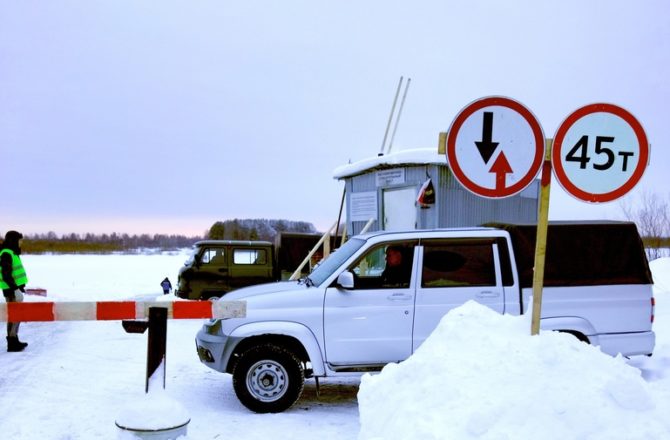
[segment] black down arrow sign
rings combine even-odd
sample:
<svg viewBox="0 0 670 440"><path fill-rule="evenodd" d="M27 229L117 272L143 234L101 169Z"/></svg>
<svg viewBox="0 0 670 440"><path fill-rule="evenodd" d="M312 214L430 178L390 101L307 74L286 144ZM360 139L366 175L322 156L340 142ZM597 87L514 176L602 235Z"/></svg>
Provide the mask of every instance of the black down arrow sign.
<svg viewBox="0 0 670 440"><path fill-rule="evenodd" d="M483 115L482 141L475 141L477 148L485 163L488 163L499 143L492 140L493 112L484 112Z"/></svg>

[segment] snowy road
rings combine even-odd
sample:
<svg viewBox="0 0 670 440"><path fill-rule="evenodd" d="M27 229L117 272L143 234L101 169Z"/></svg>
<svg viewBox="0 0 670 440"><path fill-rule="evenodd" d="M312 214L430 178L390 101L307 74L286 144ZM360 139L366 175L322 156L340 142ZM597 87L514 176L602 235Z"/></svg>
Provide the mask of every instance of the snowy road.
<svg viewBox="0 0 670 440"><path fill-rule="evenodd" d="M1 437L26 440L49 439L114 439L119 434L114 421L124 406L144 395L147 335L126 334L119 322L22 323L20 337L31 344L23 353L0 352L0 406L3 410L0 419ZM188 432L188 439L252 439L289 438L355 439L359 436L358 379L322 382L321 396L317 398L314 380L307 380L302 398L290 410L280 414L257 415L250 412L239 403L234 394L230 376L211 371L199 362L195 351L194 336L201 325L201 320L175 321L168 323L167 360L167 393L187 409L191 417ZM163 256L27 256L23 259L31 277L30 286L47 288L52 300L112 300L158 293L158 282L167 274L173 277L185 257L181 255ZM670 340L667 336L670 302L664 297L658 301L656 331L660 332L655 357L630 360L630 364L641 368L643 375L658 396L670 396Z"/></svg>
<svg viewBox="0 0 670 440"><path fill-rule="evenodd" d="M31 345L22 353L0 352L0 406L3 410L0 422L1 437L26 440L39 439L111 439L117 436L115 420L124 406L143 396L145 383L147 336L125 333L118 321L98 322L23 323L19 336ZM168 323L166 391L185 407L191 416L188 432L191 439L259 439L276 438L277 433L290 433L297 438L311 438L316 431L326 438L356 438L359 430L357 401L358 379L321 383L321 396L317 398L314 380L307 380L302 398L291 410L282 414L262 416L251 413L239 403L233 392L230 376L214 372L201 364L196 355L194 337L202 320L175 320ZM186 257L182 254L171 256L24 256L25 266L32 272L30 285L46 287L51 300L112 300L158 293L158 283L165 275L166 270L175 273ZM76 267L88 269L75 276Z"/></svg>
<svg viewBox="0 0 670 440"><path fill-rule="evenodd" d="M123 406L144 394L147 335L125 334L119 322L25 323L20 336L31 344L23 354L0 352L0 360L4 373L0 378L0 405L13 411L5 411L0 423L0 430L5 438L30 439L69 439L114 438L116 434L115 419ZM321 396L317 399L314 381L307 381L302 400L285 414L266 416L252 414L238 402L233 392L230 376L217 373L201 365L196 357L193 337L200 325L200 321L171 321L168 326L167 369L167 392L185 407L191 416L188 437L196 439L219 438L255 439L281 432L292 432L298 437L308 438L317 430L330 438L355 438L359 429L356 397L358 380L342 383L327 383L321 386Z"/></svg>

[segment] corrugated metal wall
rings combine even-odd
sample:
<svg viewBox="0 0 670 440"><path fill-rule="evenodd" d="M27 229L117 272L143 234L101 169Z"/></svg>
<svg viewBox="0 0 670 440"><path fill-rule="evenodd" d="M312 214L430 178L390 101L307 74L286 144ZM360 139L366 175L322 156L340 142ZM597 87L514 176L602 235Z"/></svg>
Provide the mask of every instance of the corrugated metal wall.
<svg viewBox="0 0 670 440"><path fill-rule="evenodd" d="M356 235L365 227L366 221L351 221L351 194L363 192L377 192L377 219L367 231L379 230L382 224L383 206L383 189L413 187L418 191L428 177L432 177L436 192L436 204L423 209L416 206L408 207L408 209L416 209L417 215L416 228L421 229L448 227L477 226L487 222L537 223L537 203L539 192L539 185L537 180L520 194L502 199L489 199L477 196L464 189L452 176L447 165L429 164L400 167L405 169L405 182L393 185L377 187L376 170L371 170L363 174L345 178L347 195L346 200L347 224L348 235Z"/></svg>
<svg viewBox="0 0 670 440"><path fill-rule="evenodd" d="M465 189L455 180L447 166L440 167L440 190L446 193L439 196L440 205L436 204L439 227L451 227L474 226L493 221L517 223L537 223L537 217L539 186L538 181L534 181L529 187L517 195L500 199L491 199L477 196Z"/></svg>

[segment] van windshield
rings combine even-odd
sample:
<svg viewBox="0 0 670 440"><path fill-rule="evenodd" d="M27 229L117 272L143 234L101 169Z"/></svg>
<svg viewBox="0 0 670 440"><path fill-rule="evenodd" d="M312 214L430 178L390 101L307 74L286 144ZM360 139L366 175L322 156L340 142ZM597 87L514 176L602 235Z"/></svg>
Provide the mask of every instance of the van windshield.
<svg viewBox="0 0 670 440"><path fill-rule="evenodd" d="M365 240L355 238L351 238L343 245L331 254L327 259L320 263L308 277L312 285L318 286L334 273L344 262L364 245Z"/></svg>

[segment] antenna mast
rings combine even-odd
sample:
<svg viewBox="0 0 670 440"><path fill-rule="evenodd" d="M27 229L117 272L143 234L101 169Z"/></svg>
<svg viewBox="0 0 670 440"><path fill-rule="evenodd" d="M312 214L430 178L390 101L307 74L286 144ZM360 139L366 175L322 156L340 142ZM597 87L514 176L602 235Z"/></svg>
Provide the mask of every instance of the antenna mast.
<svg viewBox="0 0 670 440"><path fill-rule="evenodd" d="M395 108L399 94L403 81L403 76L401 76L398 84L393 103L391 111L385 132L382 144L378 156L384 156L384 149L386 142L388 134L395 110Z"/></svg>
<svg viewBox="0 0 670 440"><path fill-rule="evenodd" d="M393 145L393 142L396 132L401 115L409 87L410 86L411 78L408 78L405 89L403 95L400 107L397 115L389 145L387 153L390 153Z"/></svg>

